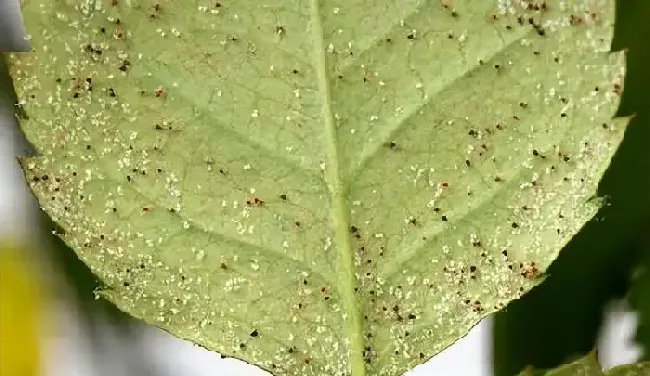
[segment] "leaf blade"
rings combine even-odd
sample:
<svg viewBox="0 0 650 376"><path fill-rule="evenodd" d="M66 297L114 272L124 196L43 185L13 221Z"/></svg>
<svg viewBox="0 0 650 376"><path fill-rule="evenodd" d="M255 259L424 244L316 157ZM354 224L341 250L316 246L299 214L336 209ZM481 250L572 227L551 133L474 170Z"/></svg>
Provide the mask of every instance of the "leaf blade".
<svg viewBox="0 0 650 376"><path fill-rule="evenodd" d="M491 3L478 2L447 9L423 2L361 4L305 3L296 9L283 4L238 3L214 10L195 2L198 12L188 12L178 3L133 1L129 2L73 2L46 4L29 1L24 9L29 30L44 29L35 39L36 53L13 58L13 75L30 117L22 127L45 156L22 161L26 174L44 209L65 229L64 238L111 288L103 292L125 310L185 338L281 374L373 374L396 375L449 345L483 317L536 284L559 250L600 205L588 200L620 139L627 119L608 121L618 97L590 92L594 83L607 88L621 76L622 55L606 55L610 13L580 29L568 24L566 10L516 9L514 16L504 11L490 20ZM550 90L563 85L555 69L572 79L567 103ZM550 59L560 50L561 62L545 65L533 62L537 55ZM496 59L494 65L477 63L480 56ZM576 6L580 12L600 2L593 1ZM544 156L528 154L537 144ZM598 123L602 119L613 126L604 131ZM65 84L50 78L67 74ZM313 32L305 39L293 30Z"/></svg>

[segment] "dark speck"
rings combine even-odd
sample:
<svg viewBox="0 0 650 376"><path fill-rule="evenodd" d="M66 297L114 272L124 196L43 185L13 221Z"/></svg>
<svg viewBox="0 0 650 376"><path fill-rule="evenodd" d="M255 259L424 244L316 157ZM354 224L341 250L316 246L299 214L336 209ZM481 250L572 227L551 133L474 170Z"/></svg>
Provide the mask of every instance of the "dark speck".
<svg viewBox="0 0 650 376"><path fill-rule="evenodd" d="M384 144L384 146L391 149L395 149L397 145L395 142L391 141L392 142L388 142Z"/></svg>
<svg viewBox="0 0 650 376"><path fill-rule="evenodd" d="M259 332L255 329L256 330L253 330L250 334L251 337L255 338L259 336Z"/></svg>

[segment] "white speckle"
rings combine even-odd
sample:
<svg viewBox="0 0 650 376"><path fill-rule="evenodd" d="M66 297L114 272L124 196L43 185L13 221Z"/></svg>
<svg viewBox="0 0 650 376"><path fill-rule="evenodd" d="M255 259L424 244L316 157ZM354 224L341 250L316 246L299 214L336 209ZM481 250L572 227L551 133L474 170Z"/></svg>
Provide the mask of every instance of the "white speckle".
<svg viewBox="0 0 650 376"><path fill-rule="evenodd" d="M416 83L415 88L417 89L421 89L423 88L423 84L421 82L417 82L419 83Z"/></svg>
<svg viewBox="0 0 650 376"><path fill-rule="evenodd" d="M335 14L339 14L340 10L341 9L337 7L333 9L333 13Z"/></svg>
<svg viewBox="0 0 650 376"><path fill-rule="evenodd" d="M190 226L188 221L183 221L183 228L185 229L189 229Z"/></svg>
<svg viewBox="0 0 650 376"><path fill-rule="evenodd" d="M249 170L251 169L251 165L249 164L247 164L243 166L244 170Z"/></svg>
<svg viewBox="0 0 650 376"><path fill-rule="evenodd" d="M334 52L334 48L333 44L330 43L327 48L327 52L332 53Z"/></svg>
<svg viewBox="0 0 650 376"><path fill-rule="evenodd" d="M130 140L135 140L137 138L138 134L138 132L132 131L129 136Z"/></svg>
<svg viewBox="0 0 650 376"><path fill-rule="evenodd" d="M259 116L259 111L258 109L254 109L251 114L251 118L258 118Z"/></svg>

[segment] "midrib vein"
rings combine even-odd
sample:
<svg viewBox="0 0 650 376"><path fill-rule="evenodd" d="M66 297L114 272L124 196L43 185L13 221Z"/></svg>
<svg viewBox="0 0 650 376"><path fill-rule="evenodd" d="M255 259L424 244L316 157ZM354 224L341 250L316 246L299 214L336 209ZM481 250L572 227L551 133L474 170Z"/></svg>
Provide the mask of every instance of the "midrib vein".
<svg viewBox="0 0 650 376"><path fill-rule="evenodd" d="M350 221L346 197L347 189L340 176L339 161L339 153L337 139L337 132L332 113L330 91L327 76L324 38L320 15L320 5L319 0L310 0L311 11L310 18L314 44L313 59L314 68L317 73L317 81L322 103L322 113L325 129L326 169L326 176L331 197L331 214L335 233L336 247L338 251L338 261L337 274L338 290L345 315L345 322L347 334L350 342L349 357L351 376L365 376L365 369L363 355L364 341L360 307L356 298L354 288L356 284L354 261L349 233Z"/></svg>

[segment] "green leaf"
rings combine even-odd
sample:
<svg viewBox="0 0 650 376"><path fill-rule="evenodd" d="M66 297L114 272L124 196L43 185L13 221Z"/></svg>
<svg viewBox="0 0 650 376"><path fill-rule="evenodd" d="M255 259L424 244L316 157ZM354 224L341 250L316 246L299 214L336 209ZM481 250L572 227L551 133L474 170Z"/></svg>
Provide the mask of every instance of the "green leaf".
<svg viewBox="0 0 650 376"><path fill-rule="evenodd" d="M543 375L548 376L599 376L603 375L596 353L592 352L583 358L575 362L559 367L555 370L549 371Z"/></svg>
<svg viewBox="0 0 650 376"><path fill-rule="evenodd" d="M605 373L606 376L644 376L650 374L650 362L641 362L636 364L624 365L618 366Z"/></svg>
<svg viewBox="0 0 650 376"><path fill-rule="evenodd" d="M650 363L646 362L618 366L606 372L603 372L594 351L583 358L571 363L559 367L553 370L541 371L536 371L532 369L528 369L522 372L519 376L605 376L646 376L650 370Z"/></svg>
<svg viewBox="0 0 650 376"><path fill-rule="evenodd" d="M602 0L581 1L569 6L557 1L516 3L431 1L247 2L113 0L24 1L23 12L34 53L10 55L11 70L20 100L21 127L42 156L20 160L28 180L43 209L61 226L63 238L108 286L101 293L126 312L208 348L244 360L279 375L399 375L453 343L481 319L539 283L558 252L599 208L603 200L594 198L598 182L622 138L628 119L611 119L618 105L624 71L624 54L609 52L613 16L612 3Z"/></svg>

